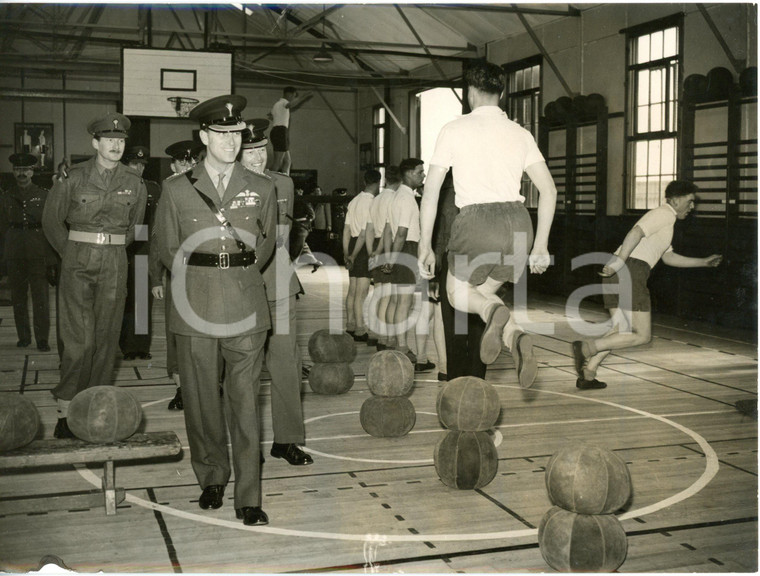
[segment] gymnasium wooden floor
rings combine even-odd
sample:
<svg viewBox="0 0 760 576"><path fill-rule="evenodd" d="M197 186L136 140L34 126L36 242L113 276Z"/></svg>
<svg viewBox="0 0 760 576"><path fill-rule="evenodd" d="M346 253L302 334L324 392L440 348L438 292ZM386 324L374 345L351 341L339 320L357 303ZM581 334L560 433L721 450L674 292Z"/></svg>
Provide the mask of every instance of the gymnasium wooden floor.
<svg viewBox="0 0 760 576"><path fill-rule="evenodd" d="M568 441L581 440L612 449L628 463L633 482L633 498L620 517L628 536L628 554L620 572L754 572L758 570L757 483L757 421L736 411L734 401L757 398L757 335L657 317L652 344L610 356L599 376L610 384L605 391L577 391L568 342L574 339L561 301L534 298L529 307L531 321L552 324L554 334L536 336L539 374L533 389L520 391L510 355L503 353L486 377L500 393L502 412L493 440L498 444L499 468L495 479L480 491L453 491L439 482L432 460L434 445L443 433L434 410L439 386L435 371L418 375L411 399L417 411L417 425L407 437L381 440L365 434L359 422L359 409L369 393L363 376L372 350L362 344L353 367L357 377L353 389L340 397L316 395L303 383L308 450L315 456L313 466L297 468L268 455L271 436L268 375L262 386L264 508L272 521L267 527L246 527L235 519L230 486L222 509L203 512L196 503L200 492L189 463L183 414L166 409L175 389L166 375L162 306L156 304L153 359L120 363L116 384L129 388L144 406L144 431L175 431L185 447L182 458L117 464L116 482L128 492L116 516L106 517L103 507L67 508L65 498L56 498L57 511L45 504L61 493L80 494L100 487L101 466L22 470L0 476L0 571L23 572L36 569L41 558L52 553L79 572L218 573L324 572L468 573L551 572L538 550L536 528L550 505L544 485L544 468L550 456ZM58 378L58 354L17 349L11 306L0 307L0 391L25 393L39 408L46 437L51 437L57 414L50 390ZM314 330L327 327L330 299L338 306L341 294L329 294L325 267L315 273L299 272L308 293L299 303L299 341L308 363L307 340ZM604 320L602 309L590 308L583 313L589 320ZM338 271L345 290L346 273Z"/></svg>

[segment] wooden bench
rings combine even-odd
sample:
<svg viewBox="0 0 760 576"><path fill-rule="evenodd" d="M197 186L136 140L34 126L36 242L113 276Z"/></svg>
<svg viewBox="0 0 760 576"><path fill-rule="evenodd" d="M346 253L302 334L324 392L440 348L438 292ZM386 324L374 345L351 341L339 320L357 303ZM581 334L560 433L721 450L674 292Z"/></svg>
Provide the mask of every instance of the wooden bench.
<svg viewBox="0 0 760 576"><path fill-rule="evenodd" d="M97 491L90 496L86 494L78 499L84 503L90 502L95 497L100 505L104 500L106 515L116 515L116 505L125 499L124 490L115 486L115 462L178 455L181 451L181 444L175 432L154 432L150 433L135 434L126 440L110 444L96 444L77 439L51 439L37 440L21 448L0 454L0 471L6 470L48 466L92 463L103 463L102 491Z"/></svg>

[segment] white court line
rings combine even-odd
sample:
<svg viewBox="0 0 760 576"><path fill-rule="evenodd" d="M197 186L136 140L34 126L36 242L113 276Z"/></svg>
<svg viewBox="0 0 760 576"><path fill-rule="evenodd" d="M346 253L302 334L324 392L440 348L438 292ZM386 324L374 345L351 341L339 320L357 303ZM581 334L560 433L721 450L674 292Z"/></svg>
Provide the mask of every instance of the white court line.
<svg viewBox="0 0 760 576"><path fill-rule="evenodd" d="M537 536L537 529L527 529L485 533L393 535L369 534L355 534L285 529L268 526L246 526L239 522L234 522L179 510L140 498L130 493L126 493L126 500L136 505L166 514L202 523L240 530L288 536L362 542L421 542L502 540L506 539ZM636 518L667 508L696 494L709 483L718 472L719 464L717 454L703 437L694 431L664 417L604 400L560 392L537 389L535 391L598 403L628 411L662 422L679 430L696 441L703 450L705 457L705 470L695 482L677 494L646 507L630 511L617 517L621 520ZM101 479L83 465L74 465L81 476L96 487L101 487ZM515 386L499 385L498 386L519 389Z"/></svg>

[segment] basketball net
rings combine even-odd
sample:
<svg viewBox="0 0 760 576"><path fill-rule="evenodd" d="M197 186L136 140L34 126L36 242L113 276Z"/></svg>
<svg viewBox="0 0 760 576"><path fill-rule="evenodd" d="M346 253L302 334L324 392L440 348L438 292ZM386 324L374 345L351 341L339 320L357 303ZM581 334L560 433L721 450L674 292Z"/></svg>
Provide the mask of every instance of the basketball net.
<svg viewBox="0 0 760 576"><path fill-rule="evenodd" d="M192 109L199 101L194 98L172 96L166 99L169 101L178 117L185 118L189 116L189 113Z"/></svg>

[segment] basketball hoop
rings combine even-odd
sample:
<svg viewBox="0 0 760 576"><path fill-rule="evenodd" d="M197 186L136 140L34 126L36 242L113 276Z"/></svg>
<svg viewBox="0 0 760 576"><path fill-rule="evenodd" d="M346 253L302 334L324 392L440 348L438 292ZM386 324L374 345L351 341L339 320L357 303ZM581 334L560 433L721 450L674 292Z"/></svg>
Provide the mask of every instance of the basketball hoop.
<svg viewBox="0 0 760 576"><path fill-rule="evenodd" d="M174 96L166 98L172 105L178 117L184 118L188 117L189 113L196 104L198 104L199 100L194 98L177 96Z"/></svg>

